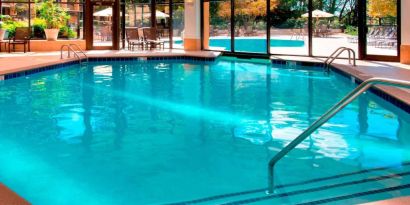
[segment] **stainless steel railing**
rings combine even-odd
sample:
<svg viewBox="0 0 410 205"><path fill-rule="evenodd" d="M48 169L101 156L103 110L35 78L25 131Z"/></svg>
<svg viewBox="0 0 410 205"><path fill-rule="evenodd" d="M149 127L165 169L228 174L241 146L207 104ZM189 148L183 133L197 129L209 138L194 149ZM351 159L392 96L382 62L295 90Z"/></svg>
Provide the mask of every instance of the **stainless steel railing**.
<svg viewBox="0 0 410 205"><path fill-rule="evenodd" d="M76 44L69 44L69 46L73 47L74 46L77 50L78 51L82 54L83 54L83 55L86 59L87 63L88 61L88 57L86 53L81 49L81 47Z"/></svg>
<svg viewBox="0 0 410 205"><path fill-rule="evenodd" d="M274 168L278 161L284 157L292 150L304 140L336 114L363 93L374 85L381 85L397 87L404 88L410 88L410 81L406 81L393 79L383 78L372 78L365 81L358 86L341 100L335 105L331 108L303 132L290 143L274 156L270 161L268 167L268 188L267 193L269 194L273 193L274 189Z"/></svg>
<svg viewBox="0 0 410 205"><path fill-rule="evenodd" d="M88 57L82 49L76 44L65 44L67 45L62 45L60 49L60 59L63 59L63 56L64 48L67 48L67 53L68 51L67 57L70 58L71 58L71 53L72 51L74 55L79 61L81 65L82 59L79 55L79 53L83 55L86 59L88 63ZM77 50L74 50L73 47L74 46Z"/></svg>
<svg viewBox="0 0 410 205"><path fill-rule="evenodd" d="M356 66L356 54L354 50L350 48L344 47L340 47L334 51L324 62L327 66L332 64L344 51L348 51L348 56L349 64L351 64L352 58L353 56L353 66Z"/></svg>

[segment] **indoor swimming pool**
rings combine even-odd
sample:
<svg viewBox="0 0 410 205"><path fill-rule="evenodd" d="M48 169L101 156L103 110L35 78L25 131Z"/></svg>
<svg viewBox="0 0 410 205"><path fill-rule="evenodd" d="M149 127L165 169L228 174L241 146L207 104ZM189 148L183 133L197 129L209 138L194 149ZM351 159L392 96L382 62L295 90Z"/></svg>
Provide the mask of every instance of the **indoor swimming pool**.
<svg viewBox="0 0 410 205"><path fill-rule="evenodd" d="M148 60L91 62L87 66L72 65L59 69L1 81L0 89L0 181L34 205L77 204L97 205L152 204L301 204L310 202L336 204L350 204L410 195L410 115L370 92L366 93L344 109L284 158L276 167L276 193L272 195L264 194L267 187L267 164L272 157L333 105L356 86L350 79L334 72L327 73L320 67L311 67L276 65L267 60L250 60L220 57L213 62L185 60Z"/></svg>

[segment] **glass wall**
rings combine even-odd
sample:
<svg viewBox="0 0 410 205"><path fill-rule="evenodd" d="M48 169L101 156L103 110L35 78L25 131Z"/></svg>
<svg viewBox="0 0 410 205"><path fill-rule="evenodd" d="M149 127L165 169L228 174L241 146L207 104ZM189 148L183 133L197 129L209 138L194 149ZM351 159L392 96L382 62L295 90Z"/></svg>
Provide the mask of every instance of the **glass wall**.
<svg viewBox="0 0 410 205"><path fill-rule="evenodd" d="M356 57L369 58L373 55L398 56L398 31L397 20L398 4L397 0L268 0L252 0L205 0L203 6L203 39L204 49L211 50L267 54L268 50L272 54L319 56L328 56L339 47L347 47L353 49L356 53ZM358 26L363 24L367 25L365 29L358 30ZM233 39L231 39L231 23L233 23ZM347 51L340 57L348 57ZM366 18L358 19L364 13ZM266 9L270 5L268 17ZM366 34L367 41L358 39L364 39ZM359 38L359 30L368 32L361 32ZM269 32L269 41L266 39Z"/></svg>
<svg viewBox="0 0 410 205"><path fill-rule="evenodd" d="M185 8L184 1L182 0L174 0L172 6L172 32L173 48L182 49L183 47L183 34L185 29L184 28L184 24L185 14L184 16Z"/></svg>
<svg viewBox="0 0 410 205"><path fill-rule="evenodd" d="M170 29L171 25L170 12L170 1L168 0L157 0L156 5L156 25L159 37L161 40L165 41L165 48L170 48Z"/></svg>
<svg viewBox="0 0 410 205"><path fill-rule="evenodd" d="M278 1L271 0L270 11L271 11L270 20L271 24L270 33L270 52L273 54L285 54L304 55L308 55L309 36L308 27L308 0L296 1L290 1L276 0Z"/></svg>
<svg viewBox="0 0 410 205"><path fill-rule="evenodd" d="M39 18L38 13L36 7L40 5L42 1L37 1L19 0L1 0L1 15L3 15L2 21L2 25L6 32L5 38L13 36L15 32L15 27L30 27L32 32L32 39L45 39L44 29L45 27L45 23L43 19ZM83 38L83 28L82 24L83 14L83 2L79 0L62 0L54 2L65 10L69 16L67 23L61 28L58 36L60 39L64 39Z"/></svg>
<svg viewBox="0 0 410 205"><path fill-rule="evenodd" d="M328 56L338 48L341 47L347 47L353 49L357 55L358 51L358 12L357 1L345 0L336 1L336 0L331 1L325 0L316 0L314 2L312 15L313 23L312 21L313 37L313 55L318 56ZM340 57L348 57L348 53L344 52Z"/></svg>
<svg viewBox="0 0 410 205"><path fill-rule="evenodd" d="M266 0L235 0L234 3L234 26L235 24L234 32L235 36L234 43L234 51L237 52L265 53L267 52L266 38L266 20L267 4Z"/></svg>
<svg viewBox="0 0 410 205"><path fill-rule="evenodd" d="M149 0L133 0L129 1L126 1L125 12L126 21L125 26L128 27L150 27L151 25L151 11L150 6L151 4Z"/></svg>
<svg viewBox="0 0 410 205"><path fill-rule="evenodd" d="M7 31L4 37L6 40L9 36L10 37L14 36L16 27L28 27L30 22L30 12L29 3L30 2L21 0L22 1L5 1L3 0L1 4L1 15L3 15L2 22L2 28Z"/></svg>
<svg viewBox="0 0 410 205"><path fill-rule="evenodd" d="M96 47L112 47L114 42L113 33L113 27L112 23L113 19L112 15L106 15L106 13L112 13L113 8L112 6L102 5L94 5L92 6L93 16L93 30L92 28L93 34L93 46Z"/></svg>
<svg viewBox="0 0 410 205"><path fill-rule="evenodd" d="M367 0L366 30L367 46L366 50L368 55L378 55L397 56L398 52L398 48L397 33L398 30L397 25L397 0Z"/></svg>
<svg viewBox="0 0 410 205"><path fill-rule="evenodd" d="M204 34L204 40L203 44L205 49L224 51L231 51L231 0L210 0L209 2L205 2L203 7L204 9L204 26L203 30Z"/></svg>
<svg viewBox="0 0 410 205"><path fill-rule="evenodd" d="M184 29L184 0L176 0L172 1L168 0L155 0L155 22L151 22L152 20L151 16L152 12L153 2L149 0L132 0L130 1L126 1L125 6L125 29L130 28L138 28L140 38L144 37L142 31L144 27L149 27L156 26L158 36L161 40L165 42L165 48L183 48L182 36ZM129 47L126 44L125 48Z"/></svg>

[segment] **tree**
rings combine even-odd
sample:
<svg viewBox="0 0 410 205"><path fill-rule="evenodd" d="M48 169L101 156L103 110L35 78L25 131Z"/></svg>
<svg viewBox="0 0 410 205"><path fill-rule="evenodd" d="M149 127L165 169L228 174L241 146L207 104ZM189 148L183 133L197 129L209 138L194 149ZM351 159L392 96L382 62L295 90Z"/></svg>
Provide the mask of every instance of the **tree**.
<svg viewBox="0 0 410 205"><path fill-rule="evenodd" d="M369 0L368 5L368 15L375 18L392 17L396 17L397 15L397 0Z"/></svg>
<svg viewBox="0 0 410 205"><path fill-rule="evenodd" d="M235 0L235 16L242 16L257 17L261 17L266 16L266 7L267 5L266 0ZM225 1L219 5L219 8L218 13L221 17L230 18L231 14L231 12L230 5L231 7L230 1ZM270 9L273 10L277 7L278 3L279 0L270 0Z"/></svg>
<svg viewBox="0 0 410 205"><path fill-rule="evenodd" d="M237 25L247 28L253 23L257 22L258 19L262 19L266 17L266 13L267 5L266 0L235 0L235 15L235 20ZM230 1L225 1L219 5L218 11L218 15L224 18L231 18L231 6ZM278 6L279 0L270 0L270 9L273 10Z"/></svg>

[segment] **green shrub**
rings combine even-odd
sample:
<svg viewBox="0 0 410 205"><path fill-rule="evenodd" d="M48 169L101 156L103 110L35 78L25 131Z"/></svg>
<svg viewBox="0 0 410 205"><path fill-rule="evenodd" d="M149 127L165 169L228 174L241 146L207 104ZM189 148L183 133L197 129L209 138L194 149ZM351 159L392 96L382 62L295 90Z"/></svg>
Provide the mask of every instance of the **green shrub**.
<svg viewBox="0 0 410 205"><path fill-rule="evenodd" d="M339 21L338 20L334 20L330 22L330 28L337 29L341 28L341 25Z"/></svg>
<svg viewBox="0 0 410 205"><path fill-rule="evenodd" d="M52 1L54 0L45 0L40 3L40 4L36 6L36 10L38 14L39 18L43 19L45 21L46 29L58 29L65 25L67 21L70 17L64 9L57 4Z"/></svg>
<svg viewBox="0 0 410 205"><path fill-rule="evenodd" d="M262 21L260 21L255 23L254 24L254 29L259 30L266 30L266 23Z"/></svg>
<svg viewBox="0 0 410 205"><path fill-rule="evenodd" d="M44 19L36 18L33 21L32 25L33 31L33 37L38 38L45 38L45 35L44 30L46 27L46 23Z"/></svg>
<svg viewBox="0 0 410 205"><path fill-rule="evenodd" d="M280 28L303 28L306 23L306 20L303 18L290 18L288 19L280 25L276 25L275 27Z"/></svg>
<svg viewBox="0 0 410 205"><path fill-rule="evenodd" d="M354 26L347 26L345 30L345 33L350 35L357 36L358 34L358 28Z"/></svg>
<svg viewBox="0 0 410 205"><path fill-rule="evenodd" d="M8 31L8 35L9 39L10 37L14 37L16 28L19 27L28 27L28 23L27 22L19 21L13 21L9 20L4 22L3 23L2 27L6 30Z"/></svg>
<svg viewBox="0 0 410 205"><path fill-rule="evenodd" d="M10 16L6 15L0 15L0 29L4 28L3 27L4 22L9 20L10 18Z"/></svg>
<svg viewBox="0 0 410 205"><path fill-rule="evenodd" d="M59 33L59 37L74 38L77 36L77 33L71 29L71 28L67 26L63 26L62 28L61 26Z"/></svg>

